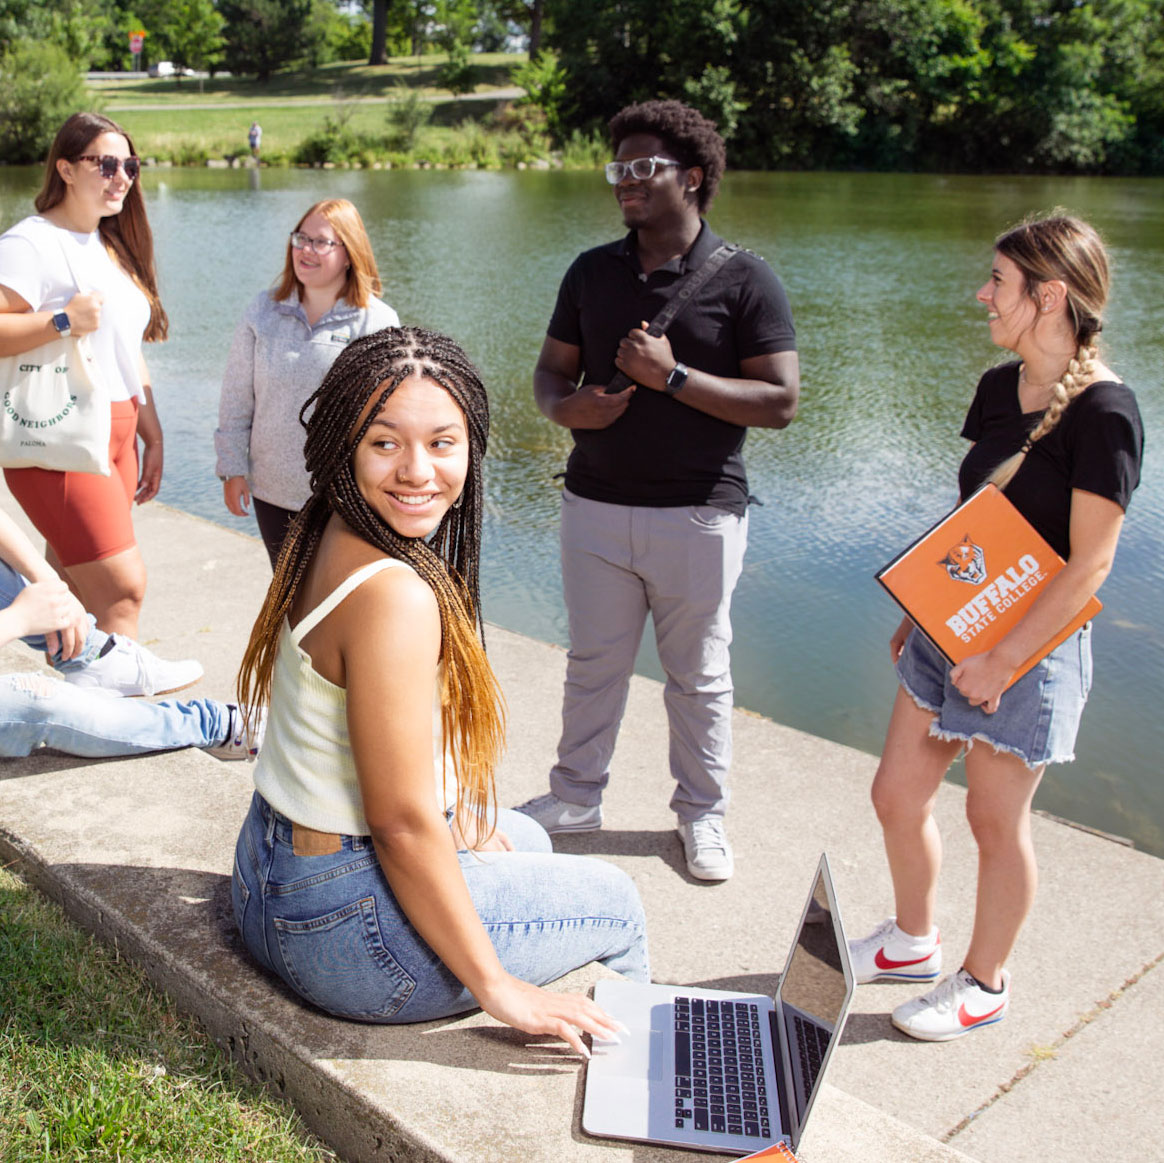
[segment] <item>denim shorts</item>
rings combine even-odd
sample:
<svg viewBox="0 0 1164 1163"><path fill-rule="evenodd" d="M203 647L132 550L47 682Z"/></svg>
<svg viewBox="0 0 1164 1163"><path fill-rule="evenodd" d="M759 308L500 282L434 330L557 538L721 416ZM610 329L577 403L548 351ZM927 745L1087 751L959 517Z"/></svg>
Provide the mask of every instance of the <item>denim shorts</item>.
<svg viewBox="0 0 1164 1163"><path fill-rule="evenodd" d="M899 682L919 707L936 713L929 734L941 739L966 741L967 748L980 739L996 750L1017 755L1031 771L1049 763L1069 762L1074 759L1074 747L1082 712L1092 683L1091 624L1087 624L1065 641L1002 694L998 710L991 715L970 704L949 679L951 667L920 631L911 631L896 667Z"/></svg>
<svg viewBox="0 0 1164 1163"><path fill-rule="evenodd" d="M248 951L306 1001L335 1016L368 1022L397 1023L431 1020L476 1008L476 1001L415 930L393 895L369 836L342 836L340 851L323 855L295 855L290 820L276 811L256 792L236 845L231 889L236 920ZM611 863L591 857L553 854L546 832L527 816L502 809L498 824L514 843L516 852L457 854L473 902L504 968L515 976L541 986L595 959L635 980L649 981L644 913L631 878Z"/></svg>

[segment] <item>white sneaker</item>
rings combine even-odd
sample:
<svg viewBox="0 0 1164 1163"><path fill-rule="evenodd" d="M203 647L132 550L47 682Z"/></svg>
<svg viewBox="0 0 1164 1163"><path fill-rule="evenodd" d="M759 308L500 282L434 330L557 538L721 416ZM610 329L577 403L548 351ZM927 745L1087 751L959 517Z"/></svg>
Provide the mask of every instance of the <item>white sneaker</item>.
<svg viewBox="0 0 1164 1163"><path fill-rule="evenodd" d="M973 1030L1002 1020L1008 1010L1010 977L1008 970L1002 969L1002 992L997 994L984 990L965 969L959 969L927 994L903 1004L893 1011L892 1022L895 1027L916 1039L928 1041L946 1041L959 1037Z"/></svg>
<svg viewBox="0 0 1164 1163"><path fill-rule="evenodd" d="M601 805L586 806L566 802L551 792L530 800L513 809L530 817L540 824L548 834L582 832L599 829L603 821Z"/></svg>
<svg viewBox="0 0 1164 1163"><path fill-rule="evenodd" d="M890 981L918 982L935 980L941 971L942 955L939 930L935 927L928 938L915 938L899 929L894 918L890 917L867 937L849 941L849 950L857 982Z"/></svg>
<svg viewBox="0 0 1164 1163"><path fill-rule="evenodd" d="M171 693L191 686L203 677L203 667L196 660L170 661L162 660L131 638L118 634L110 634L112 645L104 654L80 669L62 673L60 677L73 685L84 688L97 688L126 697L152 696Z"/></svg>
<svg viewBox="0 0 1164 1163"><path fill-rule="evenodd" d="M676 829L683 843L688 872L697 879L712 881L722 881L731 877L734 870L734 861L731 847L727 839L722 817L715 816L679 824Z"/></svg>
<svg viewBox="0 0 1164 1163"><path fill-rule="evenodd" d="M230 718L227 736L221 743L202 749L221 760L227 761L246 760L250 761L256 758L264 738L267 716L267 708L260 709L255 725L249 733L246 729L245 716L237 705L229 703Z"/></svg>

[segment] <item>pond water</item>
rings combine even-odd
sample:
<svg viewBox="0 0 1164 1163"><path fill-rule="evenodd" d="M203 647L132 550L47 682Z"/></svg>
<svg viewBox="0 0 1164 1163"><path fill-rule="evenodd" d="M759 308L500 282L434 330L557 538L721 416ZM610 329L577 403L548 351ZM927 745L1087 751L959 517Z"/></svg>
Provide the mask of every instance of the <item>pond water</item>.
<svg viewBox="0 0 1164 1163"><path fill-rule="evenodd" d="M785 432L751 432L746 452L753 493L764 503L751 511L751 545L734 604L736 702L784 723L876 754L880 748L895 685L886 644L899 615L873 579L873 572L955 502L961 421L980 372L1000 359L973 294L987 276L994 234L1029 212L1063 205L1095 222L1109 240L1117 275L1104 338L1108 360L1137 391L1149 438L1145 476L1129 514L1094 636L1096 682L1073 764L1051 768L1035 803L1047 811L1133 839L1138 846L1164 856L1164 782L1161 778L1159 701L1164 689L1164 637L1159 596L1164 575L1164 459L1157 453L1164 360L1164 184L1160 180L729 173L710 218L719 233L764 254L786 283L797 321L803 380L800 416ZM494 404L484 574L486 618L545 641L567 642L557 560L557 481L570 446L569 434L545 421L532 403L531 373L561 276L576 253L622 233L617 208L600 173L152 170L144 174L172 340L147 351L168 443L161 500L224 524L242 526L222 505L212 449L220 376L235 323L246 302L280 272L285 236L308 205L325 195L351 198L365 217L390 302L405 321L446 330L462 343L483 369ZM28 213L40 173L0 168L0 227ZM649 635L639 659L642 673L660 676Z"/></svg>

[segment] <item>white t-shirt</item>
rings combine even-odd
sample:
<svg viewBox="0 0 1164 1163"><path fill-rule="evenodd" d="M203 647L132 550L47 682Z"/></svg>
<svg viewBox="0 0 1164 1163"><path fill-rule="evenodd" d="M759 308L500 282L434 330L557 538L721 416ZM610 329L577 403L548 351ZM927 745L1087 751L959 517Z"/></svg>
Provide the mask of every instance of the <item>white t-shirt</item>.
<svg viewBox="0 0 1164 1163"><path fill-rule="evenodd" d="M135 398L145 403L140 374L141 342L151 315L148 298L108 252L98 233L78 233L59 228L38 214L22 220L0 236L0 283L25 299L33 311L61 310L78 291L102 294L101 327L89 337L92 350L112 401Z"/></svg>

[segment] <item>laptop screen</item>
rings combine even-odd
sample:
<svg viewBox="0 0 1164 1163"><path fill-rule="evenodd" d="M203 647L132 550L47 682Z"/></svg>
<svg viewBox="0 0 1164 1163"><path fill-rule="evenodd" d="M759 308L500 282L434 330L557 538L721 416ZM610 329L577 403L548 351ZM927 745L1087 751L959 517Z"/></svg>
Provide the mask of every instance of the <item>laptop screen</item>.
<svg viewBox="0 0 1164 1163"><path fill-rule="evenodd" d="M791 1073L788 1084L794 1148L813 1100L826 1060L840 1034L853 986L851 969L846 975L847 950L827 867L822 859L811 897L776 996L789 1056Z"/></svg>

